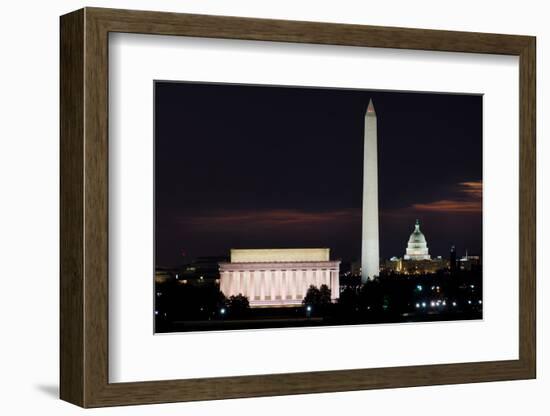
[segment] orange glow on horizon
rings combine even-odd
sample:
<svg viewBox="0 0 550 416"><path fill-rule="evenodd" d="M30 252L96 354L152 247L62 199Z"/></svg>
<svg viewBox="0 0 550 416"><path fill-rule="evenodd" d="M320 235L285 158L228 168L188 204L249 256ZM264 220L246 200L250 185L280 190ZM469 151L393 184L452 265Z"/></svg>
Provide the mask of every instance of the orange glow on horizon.
<svg viewBox="0 0 550 416"><path fill-rule="evenodd" d="M462 193L462 198L454 200L448 199L439 200L427 203L412 204L412 208L419 211L442 212L467 213L478 213L482 211L482 181L470 181L468 182L462 182L458 183L458 190L461 195Z"/></svg>
<svg viewBox="0 0 550 416"><path fill-rule="evenodd" d="M481 212L481 201L477 202L462 201L446 200L440 200L429 203L423 204L415 204L412 206L414 210L422 211L455 212Z"/></svg>
<svg viewBox="0 0 550 416"><path fill-rule="evenodd" d="M335 222L340 223L360 220L361 211L352 209L323 212L307 212L289 209L275 209L277 210L259 211L218 212L211 215L199 216L195 216L182 219L181 222L194 226L214 226L218 227L242 225L267 228L289 226L313 226L329 224Z"/></svg>

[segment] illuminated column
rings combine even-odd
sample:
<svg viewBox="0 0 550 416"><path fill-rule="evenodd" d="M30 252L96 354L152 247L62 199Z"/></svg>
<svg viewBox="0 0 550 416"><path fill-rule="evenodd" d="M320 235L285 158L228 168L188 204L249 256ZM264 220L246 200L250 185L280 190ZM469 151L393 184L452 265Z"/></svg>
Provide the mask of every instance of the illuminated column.
<svg viewBox="0 0 550 416"><path fill-rule="evenodd" d="M312 272L312 279L313 285L319 288L319 279L320 273L317 269L313 269Z"/></svg>
<svg viewBox="0 0 550 416"><path fill-rule="evenodd" d="M234 295L241 293L241 285L243 276L243 272L244 271L240 270L236 272L234 276L235 282Z"/></svg>
<svg viewBox="0 0 550 416"><path fill-rule="evenodd" d="M230 291L230 295L236 295L238 292L239 288L239 284L240 270L236 270L232 272L232 288Z"/></svg>
<svg viewBox="0 0 550 416"><path fill-rule="evenodd" d="M222 271L220 274L220 291L226 295L227 295L228 285L228 272L226 271Z"/></svg>
<svg viewBox="0 0 550 416"><path fill-rule="evenodd" d="M288 275L289 271L285 270L282 270L281 285L281 298L283 301L286 300L288 291Z"/></svg>
<svg viewBox="0 0 550 416"><path fill-rule="evenodd" d="M249 280L248 275L249 277L249 271L245 270L241 272L241 280L240 291L244 296L248 296L249 290Z"/></svg>
<svg viewBox="0 0 550 416"><path fill-rule="evenodd" d="M283 270L279 270L277 281L279 288L276 293L281 297L281 301L285 299L285 271Z"/></svg>
<svg viewBox="0 0 550 416"><path fill-rule="evenodd" d="M254 270L250 270L246 273L248 273L247 278L247 296L250 302L251 301L253 300L254 284Z"/></svg>
<svg viewBox="0 0 550 416"><path fill-rule="evenodd" d="M361 279L362 283L372 279L379 274L379 225L378 202L378 175L377 156L378 152L377 145L377 119L373 103L371 98L365 116L363 172L363 196L362 219L362 253L361 262L362 274Z"/></svg>
<svg viewBox="0 0 550 416"><path fill-rule="evenodd" d="M333 301L334 301L339 298L339 292L340 288L339 281L339 274L338 270L332 270L331 272L330 270L331 277L331 281L330 285L331 291L331 297Z"/></svg>
<svg viewBox="0 0 550 416"><path fill-rule="evenodd" d="M242 294L250 299L251 277L250 279L250 275L251 273L249 270L245 270L244 272L243 283Z"/></svg>
<svg viewBox="0 0 550 416"><path fill-rule="evenodd" d="M302 284L303 288L302 289L302 298L306 296L307 290L312 283L313 285L312 276L312 271L311 269L307 269L303 271L303 276L304 276Z"/></svg>
<svg viewBox="0 0 550 416"><path fill-rule="evenodd" d="M271 299L271 270L265 270L264 275L264 279L265 295L266 301L268 298Z"/></svg>
<svg viewBox="0 0 550 416"><path fill-rule="evenodd" d="M246 284L246 277L244 269L239 272L239 278L238 283L237 294L239 294L239 293L244 295L245 288Z"/></svg>
<svg viewBox="0 0 550 416"><path fill-rule="evenodd" d="M225 294L228 298L231 294L232 289L233 291L233 271L229 271L228 274L227 292Z"/></svg>
<svg viewBox="0 0 550 416"><path fill-rule="evenodd" d="M271 272L270 270L266 270L264 274L265 295L266 300L269 299L271 299L271 287L272 285Z"/></svg>
<svg viewBox="0 0 550 416"><path fill-rule="evenodd" d="M303 299L303 296L305 284L304 282L306 278L306 274L305 270L298 269L297 272L297 295L299 299Z"/></svg>
<svg viewBox="0 0 550 416"><path fill-rule="evenodd" d="M255 270L251 272L251 284L252 286L251 291L251 295L250 300L254 300L258 295L259 293L258 276L258 272L259 271Z"/></svg>
<svg viewBox="0 0 550 416"><path fill-rule="evenodd" d="M303 299L307 285L306 283L307 279L307 270L300 270L298 271L299 277L299 295L301 299Z"/></svg>
<svg viewBox="0 0 550 416"><path fill-rule="evenodd" d="M278 295L280 294L280 290L279 279L280 271L278 270L273 270L272 273L272 285L273 283L272 290L272 300L276 300Z"/></svg>
<svg viewBox="0 0 550 416"><path fill-rule="evenodd" d="M270 289L271 299L272 301L275 300L276 296L276 279L275 281L276 275L276 270L271 270L269 273L269 282L271 290Z"/></svg>
<svg viewBox="0 0 550 416"><path fill-rule="evenodd" d="M254 300L260 294L259 281L259 271L255 269L252 273L251 277L252 281L252 287L251 298L249 299Z"/></svg>
<svg viewBox="0 0 550 416"><path fill-rule="evenodd" d="M251 298L252 300L252 296L251 295L253 291L253 271L249 270L246 273L246 295L250 301Z"/></svg>
<svg viewBox="0 0 550 416"><path fill-rule="evenodd" d="M259 288L260 300L265 300L266 292L265 275L265 271L261 270L263 271L260 271L259 280Z"/></svg>

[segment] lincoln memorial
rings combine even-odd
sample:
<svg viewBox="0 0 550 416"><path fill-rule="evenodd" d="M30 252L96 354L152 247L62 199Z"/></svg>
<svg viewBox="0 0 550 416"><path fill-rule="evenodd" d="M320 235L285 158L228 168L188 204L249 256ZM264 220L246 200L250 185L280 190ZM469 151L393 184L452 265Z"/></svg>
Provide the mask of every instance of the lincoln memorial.
<svg viewBox="0 0 550 416"><path fill-rule="evenodd" d="M232 249L230 253L230 262L219 263L220 279L220 289L226 297L241 294L249 298L250 307L273 306L293 306L300 305L310 285L314 285L318 288L324 284L330 288L333 303L339 296L339 271L340 261L331 261L329 248L312 248L310 249Z"/></svg>

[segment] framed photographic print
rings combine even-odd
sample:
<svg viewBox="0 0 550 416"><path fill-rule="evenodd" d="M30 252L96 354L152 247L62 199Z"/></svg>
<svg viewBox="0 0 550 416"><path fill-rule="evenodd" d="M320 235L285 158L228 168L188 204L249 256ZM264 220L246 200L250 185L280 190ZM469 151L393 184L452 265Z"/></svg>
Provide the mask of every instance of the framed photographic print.
<svg viewBox="0 0 550 416"><path fill-rule="evenodd" d="M215 399L535 378L536 373L535 280L535 37L87 8L61 16L61 398L84 407Z"/></svg>

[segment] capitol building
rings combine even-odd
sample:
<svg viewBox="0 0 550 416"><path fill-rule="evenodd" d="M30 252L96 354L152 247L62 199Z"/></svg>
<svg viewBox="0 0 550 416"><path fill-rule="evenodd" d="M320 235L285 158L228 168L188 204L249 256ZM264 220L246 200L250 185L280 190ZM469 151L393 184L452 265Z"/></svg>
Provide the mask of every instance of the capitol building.
<svg viewBox="0 0 550 416"><path fill-rule="evenodd" d="M404 260L430 260L430 256L428 250L426 239L424 235L420 230L420 225L418 220L416 220L415 228L413 232L410 236L406 250L406 254L404 256Z"/></svg>
<svg viewBox="0 0 550 416"><path fill-rule="evenodd" d="M427 241L425 236L420 229L420 223L417 219L413 231L410 235L403 258L394 257L384 262L383 267L385 271L400 274L410 275L411 274L419 274L434 273L438 271L449 267L448 261L440 256L434 258L430 257Z"/></svg>

